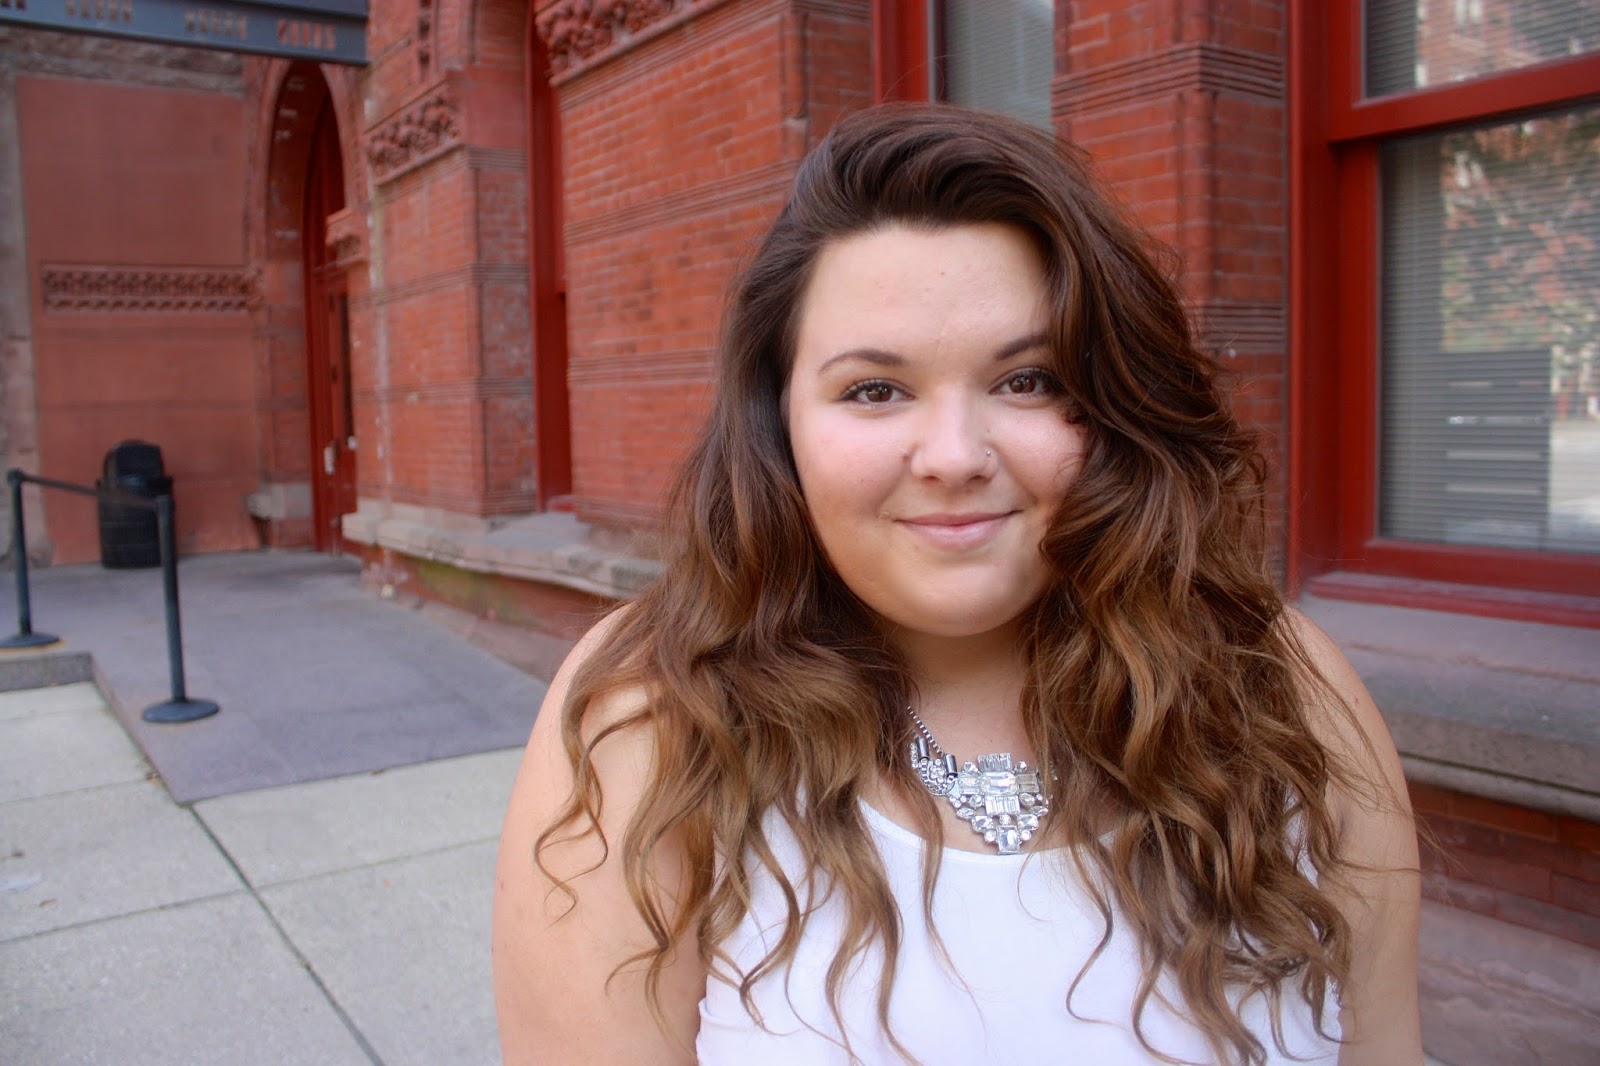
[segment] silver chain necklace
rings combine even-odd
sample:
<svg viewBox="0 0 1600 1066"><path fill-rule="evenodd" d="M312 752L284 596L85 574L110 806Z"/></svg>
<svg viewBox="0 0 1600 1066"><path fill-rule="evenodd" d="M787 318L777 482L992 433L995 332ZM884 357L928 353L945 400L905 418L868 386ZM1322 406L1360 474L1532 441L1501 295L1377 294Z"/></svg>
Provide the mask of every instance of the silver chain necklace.
<svg viewBox="0 0 1600 1066"><path fill-rule="evenodd" d="M945 752L916 712L908 704L907 711L920 734L909 747L911 767L931 794L949 800L958 816L1002 854L1017 854L1022 844L1030 840L1049 811L1040 773L1020 761L1013 767L1010 753L984 755L957 768L956 757Z"/></svg>

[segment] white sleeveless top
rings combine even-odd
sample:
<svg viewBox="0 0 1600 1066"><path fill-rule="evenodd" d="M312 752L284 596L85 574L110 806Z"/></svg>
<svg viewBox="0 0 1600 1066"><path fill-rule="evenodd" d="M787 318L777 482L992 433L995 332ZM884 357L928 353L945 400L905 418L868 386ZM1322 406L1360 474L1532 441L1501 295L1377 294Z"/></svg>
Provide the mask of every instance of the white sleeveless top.
<svg viewBox="0 0 1600 1066"><path fill-rule="evenodd" d="M1137 946L1122 920L1116 921L1113 938L1078 986L1070 1013L1065 1005L1070 987L1103 935L1104 921L1061 857L981 854L945 848L931 916L954 963L954 974L928 934L921 909L921 839L863 804L868 829L884 860L890 890L901 905L903 946L890 1005L890 1024L902 1044L925 1066L1078 1062L1106 1066L1156 1062L1132 1030L1131 1011L1140 971ZM815 910L792 964L755 985L753 999L766 1027L754 1022L741 1003L736 986L714 974L708 978L696 1047L700 1066L819 1066L849 1062L842 1037L866 1066L896 1066L903 1061L883 1033L876 1015L881 952L874 948L859 959L840 992L843 1032L827 1007L826 971L836 951L843 922L841 901L825 898ZM770 877L756 880L751 910L726 948L742 970L754 968L780 934L786 916L781 894ZM1149 1044L1177 1058L1199 1063L1212 1061L1202 1033L1152 996L1142 1012L1142 1029ZM1338 1045L1317 1035L1308 1009L1292 987L1285 987L1282 1024L1285 1046L1303 1062L1335 1065ZM767 835L784 870L805 900L797 844L779 817L767 819ZM1259 995L1247 1002L1242 1018L1267 1049L1269 1063L1294 1063L1275 1047L1270 1007ZM1330 994L1323 1019L1333 1038L1339 1035L1336 1004ZM1174 982L1164 978L1158 987L1170 1000L1178 999Z"/></svg>

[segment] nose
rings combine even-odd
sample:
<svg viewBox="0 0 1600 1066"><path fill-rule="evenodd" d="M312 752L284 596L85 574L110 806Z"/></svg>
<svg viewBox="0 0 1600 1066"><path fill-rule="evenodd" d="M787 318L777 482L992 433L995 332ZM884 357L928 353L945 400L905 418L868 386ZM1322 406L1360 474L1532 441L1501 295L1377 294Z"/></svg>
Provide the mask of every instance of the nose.
<svg viewBox="0 0 1600 1066"><path fill-rule="evenodd" d="M951 485L960 485L989 475L993 462L986 426L976 404L968 397L959 394L926 399L915 423L916 438L910 451L910 471L915 477L932 479Z"/></svg>

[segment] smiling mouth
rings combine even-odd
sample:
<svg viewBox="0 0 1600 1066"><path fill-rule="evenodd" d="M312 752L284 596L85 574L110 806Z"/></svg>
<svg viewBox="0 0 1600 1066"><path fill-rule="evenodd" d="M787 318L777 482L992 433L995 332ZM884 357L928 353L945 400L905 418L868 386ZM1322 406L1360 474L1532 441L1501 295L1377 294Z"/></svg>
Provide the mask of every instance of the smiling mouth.
<svg viewBox="0 0 1600 1066"><path fill-rule="evenodd" d="M899 519L898 523L919 539L936 548L958 551L981 547L993 539L1013 512L974 514L938 514Z"/></svg>

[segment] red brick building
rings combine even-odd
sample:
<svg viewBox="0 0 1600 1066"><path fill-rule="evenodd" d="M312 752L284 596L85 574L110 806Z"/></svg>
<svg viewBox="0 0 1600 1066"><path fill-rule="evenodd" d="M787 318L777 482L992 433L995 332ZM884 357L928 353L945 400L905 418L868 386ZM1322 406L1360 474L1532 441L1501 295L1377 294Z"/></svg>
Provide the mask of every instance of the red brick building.
<svg viewBox="0 0 1600 1066"><path fill-rule="evenodd" d="M1269 432L1281 480L1282 568L1289 587L1349 648L1388 715L1441 851L1429 861L1429 896L1452 904L1457 941L1520 931L1579 967L1600 947L1600 636L1600 331L1595 326L1600 234L1592 190L1600 177L1600 4L1417 0L990 0L968 4L879 0L385 0L371 6L364 69L0 29L0 403L5 463L85 482L117 439L159 442L175 477L186 550L305 547L359 555L373 584L522 627L523 657L548 668L599 606L646 581L661 492L707 407L711 350L726 282L781 203L798 160L840 114L880 99L941 97L1022 114L1084 145L1129 207L1182 255L1182 279L1205 341L1238 376L1240 413ZM1594 1050L1595 989L1551 1013L1528 988L1484 978L1459 951L1430 969L1430 1048L1456 1064ZM95 558L94 512L78 500L47 500L35 550L62 563ZM1462 1027L1483 994L1541 1021L1534 1036Z"/></svg>

